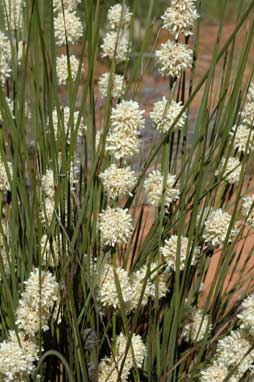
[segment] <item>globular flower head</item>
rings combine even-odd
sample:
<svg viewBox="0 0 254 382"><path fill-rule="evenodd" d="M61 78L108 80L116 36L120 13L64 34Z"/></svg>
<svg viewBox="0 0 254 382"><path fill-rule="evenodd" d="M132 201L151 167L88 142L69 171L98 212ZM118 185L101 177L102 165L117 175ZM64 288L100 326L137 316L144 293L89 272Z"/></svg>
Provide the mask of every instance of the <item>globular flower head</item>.
<svg viewBox="0 0 254 382"><path fill-rule="evenodd" d="M53 199L51 194L51 197L46 197L41 206L40 213L40 218L42 222L42 224L48 223L49 226L52 220L55 210L55 204L54 197ZM54 193L54 190L53 191Z"/></svg>
<svg viewBox="0 0 254 382"><path fill-rule="evenodd" d="M79 17L75 13L68 9L66 9L64 13L60 12L58 14L54 19L54 24L55 36L57 45L61 46L66 44L66 37L69 44L76 44L83 35L83 29L81 21Z"/></svg>
<svg viewBox="0 0 254 382"><path fill-rule="evenodd" d="M144 344L140 335L132 334L131 341L131 346L129 347L124 365L124 369L125 368L129 370L133 367L135 366L139 368L142 366L144 358L146 354L146 348ZM118 337L116 339L115 354L114 354L118 364L120 365L121 362L125 356L127 347L128 339L123 333L120 333Z"/></svg>
<svg viewBox="0 0 254 382"><path fill-rule="evenodd" d="M66 85L69 77L68 64L68 62L67 55L62 54L61 56L57 57L56 62L56 69L58 81L59 86L60 85ZM70 62L70 66L71 78L73 82L76 78L78 73L79 67L79 60L73 55L69 56Z"/></svg>
<svg viewBox="0 0 254 382"><path fill-rule="evenodd" d="M136 179L135 172L131 171L130 167L123 168L119 168L114 164L113 164L100 175L101 180L105 190L110 198L114 199L131 193L131 191L135 185Z"/></svg>
<svg viewBox="0 0 254 382"><path fill-rule="evenodd" d="M11 69L10 65L11 55L11 46L9 38L2 32L0 32L0 81L1 81L3 85L5 81L10 77Z"/></svg>
<svg viewBox="0 0 254 382"><path fill-rule="evenodd" d="M113 129L118 131L122 131L124 130L130 133L135 132L139 129L144 128L144 117L143 119L144 110L141 110L138 103L132 100L127 101L123 100L121 103L117 104L117 106L112 109L111 120L111 124Z"/></svg>
<svg viewBox="0 0 254 382"><path fill-rule="evenodd" d="M55 277L49 272L40 271L37 267L30 275L29 279L23 283L25 284L25 289L21 296L16 314L17 318L16 323L19 329L26 333L28 335L32 337L41 330L46 331L49 329L48 325L48 321L50 318L54 307L58 299L59 293L59 285L56 281Z"/></svg>
<svg viewBox="0 0 254 382"><path fill-rule="evenodd" d="M247 101L244 106L243 111L242 109L241 115L242 123L248 125L249 127L253 127L254 123L254 102L249 102Z"/></svg>
<svg viewBox="0 0 254 382"><path fill-rule="evenodd" d="M232 136L234 148L240 152L246 153L248 154L254 150L254 132L246 125L241 125L237 126L234 126L231 133L229 134Z"/></svg>
<svg viewBox="0 0 254 382"><path fill-rule="evenodd" d="M55 136L57 139L59 136L59 126L63 126L65 133L67 137L67 143L70 144L71 138L71 125L72 117L69 106L65 106L65 107L60 109L60 116L58 113L56 108L53 110L52 115L52 120ZM86 128L83 118L81 118L78 131L78 136L82 136L83 132L87 129ZM78 120L79 116L79 111L74 111L73 114L73 126L75 130L77 127Z"/></svg>
<svg viewBox="0 0 254 382"><path fill-rule="evenodd" d="M24 345L24 340L20 339L21 345L13 332L9 334L11 334L11 338L4 341L0 343L0 380L6 382L25 381L29 381L31 373L36 367L34 363L37 358L37 354L31 354Z"/></svg>
<svg viewBox="0 0 254 382"><path fill-rule="evenodd" d="M195 343L203 340L204 337L211 332L212 328L209 315L205 315L202 309L197 309L193 307L189 307L191 308L187 309L187 313L184 324L183 331L183 335L186 341Z"/></svg>
<svg viewBox="0 0 254 382"><path fill-rule="evenodd" d="M24 4L24 0L4 0L6 13L5 14L5 22L7 31L10 27L11 30L15 30L21 28L22 24L22 18L23 14L22 9Z"/></svg>
<svg viewBox="0 0 254 382"><path fill-rule="evenodd" d="M230 158L222 158L220 165L218 169L215 173L216 176L221 175L223 175L224 178L227 183L234 184L239 182L241 171L241 163L238 158L232 157L228 157Z"/></svg>
<svg viewBox="0 0 254 382"><path fill-rule="evenodd" d="M243 213L247 218L248 225L249 224L253 226L254 224L254 194L250 195L244 195L242 198L243 202L242 203L241 209Z"/></svg>
<svg viewBox="0 0 254 382"><path fill-rule="evenodd" d="M178 236L174 235L173 235L167 240L165 240L165 242L164 246L160 248L160 253L162 254L167 266L170 270L172 270L176 271L177 267L177 255L179 260L179 268L180 270L184 270L188 253L190 253L191 247L190 245L189 250L188 252L188 241L189 241L187 237L181 236L180 245L179 247L178 244ZM197 256L199 253L199 249L195 247L192 257L191 261L191 265L195 264L197 260Z"/></svg>
<svg viewBox="0 0 254 382"><path fill-rule="evenodd" d="M252 336L254 336L254 294L251 294L251 295L244 299L241 305L241 309L240 313L237 314L237 317L240 321L240 328L247 331Z"/></svg>
<svg viewBox="0 0 254 382"><path fill-rule="evenodd" d="M1 162L0 165L0 191L10 191L11 187L10 186L9 179L7 174L6 167L5 167L3 162ZM11 179L13 175L13 169L12 164L11 162L7 162L7 165L10 173Z"/></svg>
<svg viewBox="0 0 254 382"><path fill-rule="evenodd" d="M116 99L121 97L124 93L125 89L124 77L122 75L116 74L112 74L111 91L111 97ZM100 92L103 97L106 98L108 94L110 82L110 73L103 73L100 78L98 83Z"/></svg>
<svg viewBox="0 0 254 382"><path fill-rule="evenodd" d="M179 199L179 194L180 194L179 190L175 187L176 179L175 175L168 174L166 184L165 190L163 190L164 178L159 170L153 170L144 181L144 187L146 196L148 203L156 207L158 207L164 193L165 200L164 203L165 206L169 206L173 202Z"/></svg>
<svg viewBox="0 0 254 382"><path fill-rule="evenodd" d="M155 51L156 58L159 68L159 70L163 76L171 77L176 79L180 77L183 71L185 71L191 67L193 58L192 57L193 54L191 49L187 45L179 43L174 42L170 40L165 43L161 45L160 49Z"/></svg>
<svg viewBox="0 0 254 382"><path fill-rule="evenodd" d="M118 3L117 5L111 6L108 12L107 18L110 29L114 30L115 29L120 29L118 28L124 29L128 27L130 23L132 15L133 14L129 12L129 8Z"/></svg>
<svg viewBox="0 0 254 382"><path fill-rule="evenodd" d="M171 127L173 123L178 116L182 110L182 104L174 101L173 100L169 103L167 99L164 96L163 99L159 101L157 101L154 105L153 111L150 113L150 117L151 117L155 125L156 129L162 132L162 133L166 133ZM174 128L175 131L183 127L185 124L187 117L186 113L183 113Z"/></svg>
<svg viewBox="0 0 254 382"><path fill-rule="evenodd" d="M56 11L62 11L62 8L63 6L65 10L69 10L71 11L76 10L77 7L80 2L81 4L81 0L53 0L53 5Z"/></svg>
<svg viewBox="0 0 254 382"><path fill-rule="evenodd" d="M231 215L221 209L211 211L208 215L204 223L203 239L208 243L214 247L218 246L222 246L227 236L232 217ZM235 236L237 235L238 231L236 228L231 228L229 236L229 242Z"/></svg>
<svg viewBox="0 0 254 382"><path fill-rule="evenodd" d="M113 155L115 159L119 160L120 159L126 160L134 155L139 153L140 149L140 143L139 132L131 133L126 130L111 130L107 136L106 141L106 150Z"/></svg>
<svg viewBox="0 0 254 382"><path fill-rule="evenodd" d="M116 246L116 243L121 244L126 244L131 236L133 230L132 219L131 215L128 214L128 210L119 208L112 208L108 207L107 209L100 214L99 227L101 234L101 238L104 245Z"/></svg>
<svg viewBox="0 0 254 382"><path fill-rule="evenodd" d="M107 57L111 60L115 59L117 63L123 62L126 61L128 52L128 47L129 43L127 34L124 32L119 33L118 31L109 31L105 36L103 40L103 44L101 45L102 53L102 58Z"/></svg>
<svg viewBox="0 0 254 382"><path fill-rule="evenodd" d="M228 368L232 370L239 379L244 375L246 371L250 369L253 363L253 359L254 353L252 349L252 345L243 335L242 330L235 330L230 332L230 334L223 338L218 341L216 352L216 358L219 363L227 365Z"/></svg>
<svg viewBox="0 0 254 382"><path fill-rule="evenodd" d="M199 16L195 7L193 3L191 3L187 6L182 6L185 4L180 4L176 1L172 1L171 6L167 8L163 16L161 17L163 21L163 28L174 34L175 37L178 38L179 34L182 33L186 36L192 35L193 23L197 20Z"/></svg>
<svg viewBox="0 0 254 382"><path fill-rule="evenodd" d="M209 367L201 371L201 373L200 382L212 382L210 381L217 382L223 382L230 373L226 365L221 364L214 361ZM228 379L229 382L237 382L238 380L233 376Z"/></svg>
<svg viewBox="0 0 254 382"><path fill-rule="evenodd" d="M121 306L119 292L119 291L117 286L119 282L122 297L128 311L132 297L133 291L129 279L129 275L127 271L122 268L118 267L114 268L112 265L106 264L100 276L98 288L98 300L104 308L109 308L120 309Z"/></svg>
<svg viewBox="0 0 254 382"><path fill-rule="evenodd" d="M43 176L42 175L41 186L42 190L45 196L52 199L54 198L55 188L55 184L53 171L50 169L49 168Z"/></svg>

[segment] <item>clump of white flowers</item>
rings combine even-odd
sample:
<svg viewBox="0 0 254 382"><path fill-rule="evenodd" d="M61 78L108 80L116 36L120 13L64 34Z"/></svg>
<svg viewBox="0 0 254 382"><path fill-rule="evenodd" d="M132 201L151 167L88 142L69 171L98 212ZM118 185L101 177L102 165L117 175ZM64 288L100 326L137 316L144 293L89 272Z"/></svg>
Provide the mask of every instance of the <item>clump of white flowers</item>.
<svg viewBox="0 0 254 382"><path fill-rule="evenodd" d="M60 85L66 85L69 77L68 64L68 62L67 55L62 54L61 56L57 57L56 62L56 69L58 81L59 86ZM70 55L69 59L70 61L70 68L71 78L73 82L76 78L78 73L79 65L79 61L74 55Z"/></svg>
<svg viewBox="0 0 254 382"><path fill-rule="evenodd" d="M74 111L71 115L70 109L68 106L64 106L66 107L60 109L60 114L58 114L58 112L56 108L53 110L52 115L52 120L55 136L57 139L59 135L59 125L64 127L65 134L67 135L67 143L70 144L71 138L71 123L72 117L73 115L73 120L74 130L75 128L76 130L79 116L79 111ZM80 123L78 127L78 131L76 135L81 136L86 129L85 123L83 118L81 118Z"/></svg>
<svg viewBox="0 0 254 382"><path fill-rule="evenodd" d="M54 197L55 189L54 173L53 172L51 169L48 169L44 175L42 176L41 183L41 188L45 196L52 199Z"/></svg>
<svg viewBox="0 0 254 382"><path fill-rule="evenodd" d="M120 309L120 302L119 293L117 288L117 284L119 283L122 296L122 298L127 307L129 307L132 297L133 292L129 280L129 275L127 271L120 267L115 268L108 264L106 264L100 276L100 279L98 291L98 299L101 305L105 308L109 308Z"/></svg>
<svg viewBox="0 0 254 382"><path fill-rule="evenodd" d="M54 28L56 41L57 45L61 46L66 44L66 37L68 43L73 44L77 43L83 35L83 29L82 24L80 18L76 14L76 13L68 9L66 9L64 13L60 12L58 14L54 19Z"/></svg>
<svg viewBox="0 0 254 382"><path fill-rule="evenodd" d="M188 4L186 4L186 0L172 0L169 8L167 8L163 16L161 17L163 21L163 28L174 34L177 39L180 33L185 34L183 35L188 36L192 34L193 25L195 21L200 17L195 7L194 1L188 0Z"/></svg>
<svg viewBox="0 0 254 382"><path fill-rule="evenodd" d="M186 45L181 43L177 43L170 40L165 43L161 44L160 49L155 51L156 60L159 66L159 70L163 76L167 76L176 79L180 77L183 71L185 71L190 68L191 68L192 64L193 57L192 50Z"/></svg>
<svg viewBox="0 0 254 382"><path fill-rule="evenodd" d="M153 170L144 181L144 187L147 200L148 203L158 208L160 202L162 199L162 194L165 198L164 203L165 206L169 206L171 204L175 201L179 199L180 191L175 187L176 179L175 175L168 174L164 191L163 187L164 183L164 177L159 170Z"/></svg>
<svg viewBox="0 0 254 382"><path fill-rule="evenodd" d="M25 289L21 296L16 314L17 318L16 323L18 328L29 336L33 336L41 330L46 331L49 329L48 322L51 316L56 303L59 297L59 285L54 277L50 272L40 271L37 267L30 275L29 279L24 282L25 286Z"/></svg>
<svg viewBox="0 0 254 382"><path fill-rule="evenodd" d="M139 108L139 104L136 102L131 100L129 101L123 101L116 106L116 107L112 109L111 120L111 127L108 135L106 141L106 150L113 154L116 159L125 159L133 155L139 151L139 129L142 129L144 126L144 120L143 115L144 111Z"/></svg>
<svg viewBox="0 0 254 382"><path fill-rule="evenodd" d="M241 171L241 163L239 159L234 157L230 157L228 158L222 158L220 165L218 169L215 173L216 176L221 175L219 176L223 176L224 179L227 183L234 184L239 182Z"/></svg>
<svg viewBox="0 0 254 382"><path fill-rule="evenodd" d="M106 150L113 155L115 159L119 160L121 159L126 160L134 155L139 153L140 149L140 140L138 131L130 133L125 130L111 130L107 136L106 141Z"/></svg>
<svg viewBox="0 0 254 382"><path fill-rule="evenodd" d="M119 3L111 7L108 11L107 18L108 24L110 29L115 30L122 29L126 29L129 25L131 20L132 14L127 6L123 6Z"/></svg>
<svg viewBox="0 0 254 382"><path fill-rule="evenodd" d="M203 238L205 242L215 247L218 246L222 246L227 236L232 217L231 215L221 209L212 210L208 215L204 223L204 227ZM233 240L231 239L238 234L238 230L232 226L229 235L229 240Z"/></svg>
<svg viewBox="0 0 254 382"><path fill-rule="evenodd" d="M234 126L232 130L234 130L229 134L232 136L234 148L240 152L246 153L248 154L254 150L254 132L246 125L240 125L238 126Z"/></svg>
<svg viewBox="0 0 254 382"><path fill-rule="evenodd" d="M245 373L252 365L254 357L254 352L252 349L252 344L244 337L244 333L240 330L232 330L227 336L219 340L217 345L216 354L215 356L218 362L226 365L230 370L230 368L234 369L238 364L237 370L233 372L240 378L245 374Z"/></svg>
<svg viewBox="0 0 254 382"><path fill-rule="evenodd" d="M144 127L144 117L143 119L144 110L141 110L137 102L132 100L126 101L125 100L120 103L114 108L112 110L111 119L111 123L112 127L116 130L125 130L130 133Z"/></svg>
<svg viewBox="0 0 254 382"><path fill-rule="evenodd" d="M42 257L42 262L43 264L48 266L53 267L57 266L59 263L59 254L60 256L58 245L56 240L54 239L51 241L49 237L45 234L44 234L41 239L41 252L43 256Z"/></svg>
<svg viewBox="0 0 254 382"><path fill-rule="evenodd" d="M2 226L3 232L0 231L0 256L3 266L4 270L6 275L10 273L10 268L9 261L11 261L11 259L10 257L6 251L6 242L9 243L9 232L8 225L6 220L2 219ZM1 279L1 271L0 273L0 281Z"/></svg>
<svg viewBox="0 0 254 382"><path fill-rule="evenodd" d="M247 331L253 338L254 336L254 294L251 294L251 295L244 299L241 305L241 308L240 313L237 314L237 316L240 321L240 328Z"/></svg>
<svg viewBox="0 0 254 382"><path fill-rule="evenodd" d="M99 363L98 370L98 381L101 382L112 381L116 382L119 377L119 372L121 368L122 363L124 362L121 374L121 381L127 382L128 377L131 370L134 366L141 368L146 354L146 348L142 340L141 336L132 333L131 342L126 355L128 339L122 332L117 337L115 343L114 351L109 358L105 358Z"/></svg>
<svg viewBox="0 0 254 382"><path fill-rule="evenodd" d="M14 382L16 381L25 382L30 380L31 372L36 368L34 363L37 358L37 355L35 351L33 353L27 350L29 340L30 339L24 340L20 338L21 345L19 342L15 334L16 333L11 333L11 338L4 341L0 343L0 380L7 382Z"/></svg>
<svg viewBox="0 0 254 382"><path fill-rule="evenodd" d="M55 207L54 194L49 197L46 197L44 200L40 210L40 218L43 224L45 224L47 221L49 225L50 225L53 215L55 211Z"/></svg>
<svg viewBox="0 0 254 382"><path fill-rule="evenodd" d="M0 79L2 83L3 84L10 77L11 69L10 65L11 53L11 48L10 41L6 35L2 32L0 32Z"/></svg>
<svg viewBox="0 0 254 382"><path fill-rule="evenodd" d="M0 165L0 191L6 192L4 191L10 191L11 188L10 185L9 179L7 173L6 168L3 162L1 162ZM11 162L7 162L7 166L9 170L10 174L11 179L13 175L13 169L12 164Z"/></svg>
<svg viewBox="0 0 254 382"><path fill-rule="evenodd" d="M108 32L107 32L103 40L103 42L101 46L102 52L102 58L107 57L111 60L115 59L117 63L120 63L126 61L127 57L129 44L128 35L126 32L110 31Z"/></svg>
<svg viewBox="0 0 254 382"><path fill-rule="evenodd" d="M212 382L210 381L217 382L223 382L229 374L230 373L226 366L226 365L218 363L219 362L214 361L211 365L204 370L201 371L201 373L200 382ZM238 380L233 376L228 379L229 382L237 382Z"/></svg>
<svg viewBox="0 0 254 382"><path fill-rule="evenodd" d="M253 127L254 123L254 103L253 101L249 102L247 101L244 106L242 111L241 114L242 123L245 124L250 127Z"/></svg>
<svg viewBox="0 0 254 382"><path fill-rule="evenodd" d="M177 267L177 260L179 263L179 269L183 271L186 264L186 260L189 252L190 252L191 246L189 248L188 245L189 240L187 237L181 236L180 241L180 245L178 245L178 235L173 235L167 240L165 240L164 246L160 248L160 253L162 254L168 268L172 270L176 271ZM191 260L191 265L195 264L197 260L197 256L199 253L199 249L195 247Z"/></svg>
<svg viewBox="0 0 254 382"><path fill-rule="evenodd" d="M10 28L11 30L15 30L21 28L22 24L22 8L24 4L24 0L4 0L4 4L5 16L6 29L8 30Z"/></svg>
<svg viewBox="0 0 254 382"><path fill-rule="evenodd" d="M150 116L154 123L156 128L163 133L165 133L172 127L173 123L180 113L183 107L181 103L178 103L173 100L170 103L164 96L163 99L155 103L153 110L150 114ZM173 130L177 130L183 127L185 124L187 117L186 113L183 113L176 124Z"/></svg>
<svg viewBox="0 0 254 382"><path fill-rule="evenodd" d="M118 74L112 74L111 93L111 97L114 98L119 98L124 94L125 88L124 78L122 75ZM106 98L109 90L110 80L110 73L103 73L100 78L98 83L100 92L103 97Z"/></svg>
<svg viewBox="0 0 254 382"><path fill-rule="evenodd" d="M122 168L117 167L114 163L102 173L100 175L101 180L105 190L110 198L114 199L123 196L127 194L131 195L131 191L133 188L137 179L135 175L134 171L131 171L130 167Z"/></svg>
<svg viewBox="0 0 254 382"><path fill-rule="evenodd" d="M132 218L127 209L117 208L111 208L109 207L101 213L100 212L99 229L101 234L101 238L104 245L114 246L117 244L126 244L131 236L133 229Z"/></svg>
<svg viewBox="0 0 254 382"><path fill-rule="evenodd" d="M81 0L53 0L53 5L56 11L62 11L62 7L64 7L65 10L76 10L77 7L80 2L81 4Z"/></svg>
<svg viewBox="0 0 254 382"><path fill-rule="evenodd" d="M242 204L241 208L243 213L247 218L247 220L248 224L253 225L254 225L254 195L249 195L251 196L245 195L242 198Z"/></svg>
<svg viewBox="0 0 254 382"><path fill-rule="evenodd" d="M186 341L195 343L196 342L202 341L205 336L206 335L211 333L212 327L209 315L205 314L203 310L192 307L188 307L187 309L187 313L183 328L183 335Z"/></svg>

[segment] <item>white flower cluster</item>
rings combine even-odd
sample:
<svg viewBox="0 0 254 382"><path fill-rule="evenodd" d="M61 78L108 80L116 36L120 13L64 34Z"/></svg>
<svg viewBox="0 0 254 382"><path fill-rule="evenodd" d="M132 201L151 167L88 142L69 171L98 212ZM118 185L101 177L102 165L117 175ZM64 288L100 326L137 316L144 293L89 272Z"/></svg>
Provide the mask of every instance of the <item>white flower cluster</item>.
<svg viewBox="0 0 254 382"><path fill-rule="evenodd" d="M9 331L9 338L0 343L0 380L7 382L29 382L31 373L35 368L34 362L38 359L38 350L35 344L30 340L24 337L23 333L19 333L19 341L14 331Z"/></svg>
<svg viewBox="0 0 254 382"><path fill-rule="evenodd" d="M159 66L159 70L163 76L171 77L174 79L180 78L181 74L192 66L192 51L187 45L180 43L174 42L169 40L165 43L161 44L160 49L155 51L156 60Z"/></svg>
<svg viewBox="0 0 254 382"><path fill-rule="evenodd" d="M129 11L127 6L122 7L122 4L116 4L109 9L108 14L108 23L110 30L106 34L104 38L101 46L102 50L102 57L107 57L111 60L116 59L114 60L118 63L125 61L127 57L129 45L128 36L128 31L127 29L129 25L132 14Z"/></svg>
<svg viewBox="0 0 254 382"><path fill-rule="evenodd" d="M131 171L130 167L122 168L117 167L114 163L102 173L100 175L101 180L105 190L109 197L113 199L124 196L128 194L131 195L131 191L134 187L137 178L136 177L134 171Z"/></svg>
<svg viewBox="0 0 254 382"><path fill-rule="evenodd" d="M241 305L241 310L238 314L237 316L240 321L240 327L242 330L246 330L254 339L254 294L249 295L246 299L245 298Z"/></svg>
<svg viewBox="0 0 254 382"><path fill-rule="evenodd" d="M202 309L198 309L193 307L188 307L187 310L188 314L185 319L183 330L183 336L187 342L190 342L195 343L203 340L204 336L211 333L212 327L209 315L205 314L204 313Z"/></svg>
<svg viewBox="0 0 254 382"><path fill-rule="evenodd" d="M5 17L6 28L7 30L9 29L14 30L19 29L22 25L22 8L24 4L24 0L4 0Z"/></svg>
<svg viewBox="0 0 254 382"><path fill-rule="evenodd" d="M124 93L125 89L124 77L122 75L116 74L112 74L111 93L111 97L117 99L121 97ZM110 73L103 73L100 78L98 83L100 92L103 97L106 98L108 94L110 82Z"/></svg>
<svg viewBox="0 0 254 382"><path fill-rule="evenodd" d="M205 370L201 372L202 376L200 380L201 382L216 381L223 381L231 372L233 376L228 380L234 382L240 381L247 371L252 370L254 358L254 352L252 348L252 345L244 332L240 330L232 330L227 336L218 341L215 357L210 366Z"/></svg>
<svg viewBox="0 0 254 382"><path fill-rule="evenodd" d="M25 290L22 294L16 314L17 318L16 323L19 329L29 336L34 337L40 330L45 331L49 330L48 322L52 314L53 309L58 300L59 294L59 285L56 281L54 276L49 272L40 271L37 267L30 275L29 279L24 282L25 286Z"/></svg>
<svg viewBox="0 0 254 382"><path fill-rule="evenodd" d="M56 69L58 81L59 86L60 85L66 85L69 77L68 62L68 60L67 55L62 54L61 56L57 57L56 62ZM73 55L72 54L69 58L70 62L70 69L71 79L73 82L76 78L78 73L79 67L79 60Z"/></svg>
<svg viewBox="0 0 254 382"><path fill-rule="evenodd" d="M153 170L144 181L144 188L148 203L156 207L158 207L163 195L165 197L164 204L165 206L169 206L171 204L175 201L179 199L179 193L180 195L179 189L175 188L176 179L175 175L168 174L164 191L163 187L164 183L164 177L159 170Z"/></svg>
<svg viewBox="0 0 254 382"><path fill-rule="evenodd" d="M54 172L50 169L49 168L43 176L42 175L41 184L42 192L44 193L45 197L50 198L54 198L55 190Z"/></svg>
<svg viewBox="0 0 254 382"><path fill-rule="evenodd" d="M195 7L195 0L172 0L169 9L168 7L163 16L161 17L163 21L163 28L174 34L175 38L178 38L181 33L187 36L192 34L193 25L195 21L200 17Z"/></svg>
<svg viewBox="0 0 254 382"><path fill-rule="evenodd" d="M103 43L101 46L102 50L102 58L107 57L111 60L115 59L117 63L120 63L126 60L128 52L128 48L129 44L128 35L126 32L110 31L104 36Z"/></svg>
<svg viewBox="0 0 254 382"><path fill-rule="evenodd" d="M238 183L240 179L241 169L241 163L238 158L232 157L228 157L230 158L222 158L221 162L218 169L215 173L216 176L223 176L223 177L227 183L232 184Z"/></svg>
<svg viewBox="0 0 254 382"><path fill-rule="evenodd" d="M156 298L160 299L166 295L168 291L168 274L165 272L160 273L158 266L155 264L151 264L150 269L146 266L144 266L137 271L130 274L122 268L118 267L114 269L111 265L107 264L100 275L100 278L98 288L98 299L101 305L105 308L113 308L116 310L120 309L121 305L120 301L119 292L117 285L121 286L120 287L122 298L125 304L125 308L127 312L130 312L137 308L139 304L144 307L150 298L154 299Z"/></svg>
<svg viewBox="0 0 254 382"><path fill-rule="evenodd" d="M253 194L249 196L247 195L243 196L242 200L243 200L242 204L241 209L243 213L247 218L247 222L252 226L254 226L254 194Z"/></svg>
<svg viewBox="0 0 254 382"><path fill-rule="evenodd" d="M6 192L4 191L10 191L11 188L10 185L6 170L6 169L3 162L1 160L0 165L0 191ZM7 165L10 173L11 179L13 175L13 169L12 164L11 162L7 162Z"/></svg>
<svg viewBox="0 0 254 382"><path fill-rule="evenodd" d="M0 343L0 380L8 382L26 382L30 381L31 373L36 367L35 363L39 358L39 347L36 342L37 338L36 336L40 330L46 331L50 328L47 325L52 313L53 308L59 296L59 286L52 274L48 272L41 272L36 268L30 275L29 279L25 283L25 289L21 296L16 313L17 318L16 323L18 330L18 334L13 331L9 331L7 339Z"/></svg>
<svg viewBox="0 0 254 382"><path fill-rule="evenodd" d="M118 29L124 29L128 28L129 25L131 20L132 14L129 10L127 6L123 6L119 3L115 5L110 7L107 17L109 28L113 30Z"/></svg>
<svg viewBox="0 0 254 382"><path fill-rule="evenodd" d="M59 137L59 126L63 126L63 129L67 137L67 143L70 144L71 138L71 118L72 116L70 112L70 108L68 106L64 106L66 107L60 109L60 115L58 115L58 112L56 108L53 110L52 115L52 121L55 135L56 139ZM77 134L78 136L82 136L84 131L86 130L86 126L83 118L81 118ZM79 111L74 111L73 114L73 124L75 130L77 127L78 119L79 115Z"/></svg>
<svg viewBox="0 0 254 382"><path fill-rule="evenodd" d="M10 65L11 55L11 48L10 41L6 35L2 32L0 30L0 80L2 84L2 86L9 77L10 77L11 69Z"/></svg>
<svg viewBox="0 0 254 382"><path fill-rule="evenodd" d="M132 368L135 367L141 368L146 354L146 348L140 335L132 334L130 346L127 351L128 338L121 332L117 337L115 343L115 349L109 358L105 358L99 363L98 372L98 382L108 382L110 381L115 382L119 380L127 382L128 377ZM120 370L123 363L123 365L121 374L120 378Z"/></svg>
<svg viewBox="0 0 254 382"><path fill-rule="evenodd" d="M144 128L143 110L140 110L139 105L137 102L131 100L129 101L123 101L116 106L116 107L112 109L111 120L111 127L108 135L106 141L106 150L113 154L116 159L125 159L139 152L139 129Z"/></svg>
<svg viewBox="0 0 254 382"><path fill-rule="evenodd" d="M64 13L60 11L54 19L54 24L55 36L57 45L61 46L66 44L66 38L68 44L74 44L78 42L83 35L83 30L82 23L80 19L75 12L69 9L65 9Z"/></svg>
<svg viewBox="0 0 254 382"><path fill-rule="evenodd" d="M70 11L76 10L79 3L81 3L81 0L53 0L53 5L56 11L62 11L62 6L63 6L65 10L72 10Z"/></svg>
<svg viewBox="0 0 254 382"><path fill-rule="evenodd" d="M163 133L165 133L172 127L173 123L179 114L182 110L182 104L178 103L173 100L170 103L164 96L163 99L155 103L153 110L150 114L150 116L154 123L156 128ZM177 130L183 127L185 124L187 116L184 112L176 124L173 130Z"/></svg>
<svg viewBox="0 0 254 382"><path fill-rule="evenodd" d="M128 210L120 208L112 208L108 207L108 208L100 214L99 227L101 234L101 239L104 245L109 245L114 247L117 244L127 244L130 238L133 231L132 218L130 214L128 214Z"/></svg>
<svg viewBox="0 0 254 382"><path fill-rule="evenodd" d="M41 239L41 251L43 255L42 260L42 264L47 266L54 267L58 265L59 263L59 255L60 257L59 248L57 242L54 238L51 243L50 239L46 236L48 235L44 234ZM53 248L53 254L52 251L52 246Z"/></svg>
<svg viewBox="0 0 254 382"><path fill-rule="evenodd" d="M203 238L205 242L215 247L218 246L222 246L227 236L232 217L231 215L221 209L216 209L218 210L210 211L204 223L204 227ZM229 236L229 241L233 239L237 235L238 231L236 228L232 227Z"/></svg>
<svg viewBox="0 0 254 382"><path fill-rule="evenodd" d="M180 241L180 245L178 245L178 235L173 235L167 240L165 240L164 246L160 248L160 253L162 254L167 266L171 270L176 271L177 267L177 261L179 264L179 269L184 270L186 264L186 260L191 249L192 246L188 247L189 240L187 237L181 236ZM199 252L199 248L195 248L192 257L191 261L191 265L195 265Z"/></svg>
<svg viewBox="0 0 254 382"><path fill-rule="evenodd" d="M0 232L0 257L3 264L4 270L6 275L10 273L10 270L9 261L11 261L11 259L8 255L6 251L6 242L5 242L6 240L8 245L9 241L9 234L8 225L6 220L2 219L2 224L3 232L4 233ZM0 273L0 281L1 279L1 271Z"/></svg>
<svg viewBox="0 0 254 382"><path fill-rule="evenodd" d="M240 126L235 125L232 130L233 131L229 134L232 136L234 149L239 151L240 152L248 154L254 150L254 131L250 129L247 125L238 125Z"/></svg>

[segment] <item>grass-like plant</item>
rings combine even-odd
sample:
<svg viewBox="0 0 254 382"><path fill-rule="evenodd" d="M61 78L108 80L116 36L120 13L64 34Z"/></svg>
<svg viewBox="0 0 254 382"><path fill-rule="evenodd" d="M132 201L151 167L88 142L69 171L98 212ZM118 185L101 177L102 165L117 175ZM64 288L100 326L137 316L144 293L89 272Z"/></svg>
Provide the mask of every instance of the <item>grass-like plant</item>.
<svg viewBox="0 0 254 382"><path fill-rule="evenodd" d="M217 19L217 34L207 69L200 77L200 43L203 37L202 21L209 2L192 0L150 1L53 0L1 0L0 63L0 206L0 381L104 382L131 381L148 382L215 381L252 381L254 361L253 229L254 225L253 155L254 149L254 104L253 57L254 1L236 0L234 9L227 0L213 1ZM226 20L233 9L229 39L224 38Z"/></svg>

